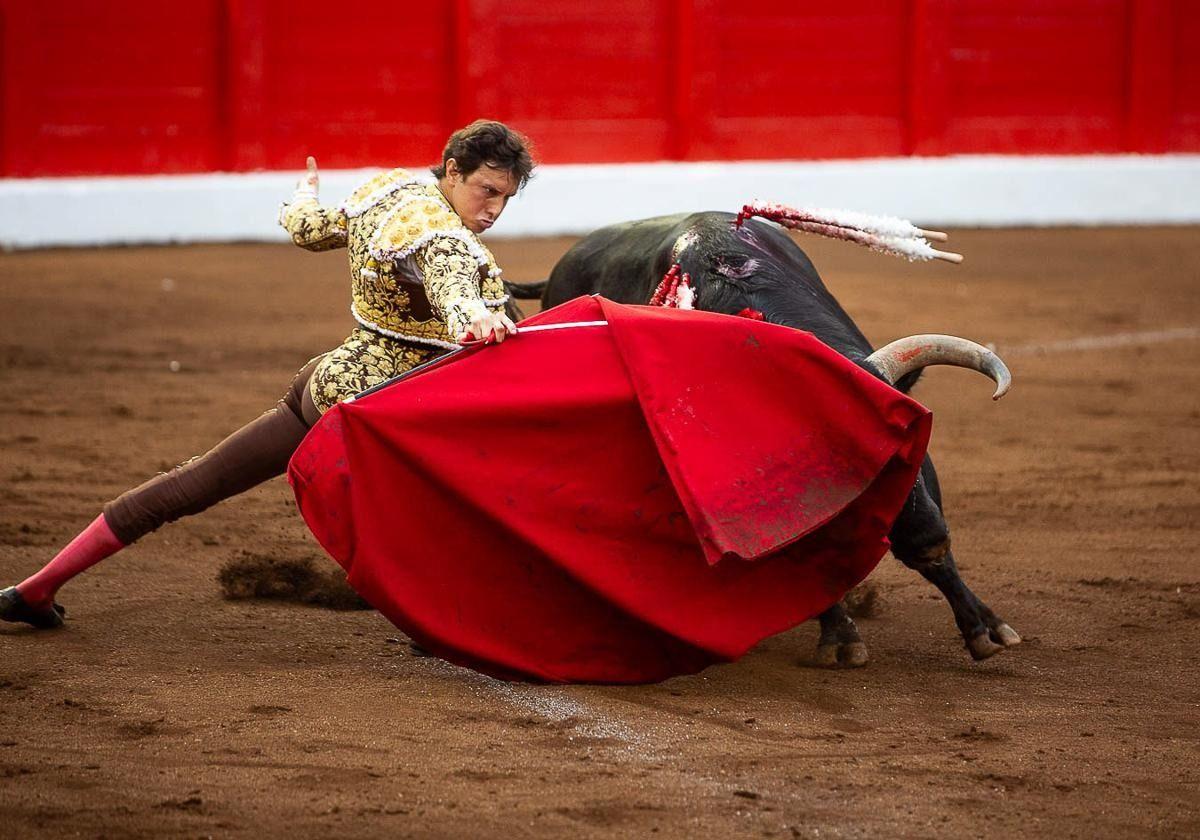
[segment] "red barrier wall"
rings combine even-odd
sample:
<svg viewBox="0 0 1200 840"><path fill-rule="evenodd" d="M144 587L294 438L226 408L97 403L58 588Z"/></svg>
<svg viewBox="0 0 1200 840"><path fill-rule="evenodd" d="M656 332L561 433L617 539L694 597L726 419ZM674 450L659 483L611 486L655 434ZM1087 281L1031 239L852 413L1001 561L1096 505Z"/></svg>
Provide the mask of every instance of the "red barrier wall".
<svg viewBox="0 0 1200 840"><path fill-rule="evenodd" d="M422 3L362 0L344 6L323 0L0 0L0 176L297 169L310 152L327 168L434 160L450 130L482 114L510 122L533 137L543 162L812 158L980 153L1198 152L1200 142L1200 4L1186 0L862 0L835 2L776 0L447 0Z"/></svg>

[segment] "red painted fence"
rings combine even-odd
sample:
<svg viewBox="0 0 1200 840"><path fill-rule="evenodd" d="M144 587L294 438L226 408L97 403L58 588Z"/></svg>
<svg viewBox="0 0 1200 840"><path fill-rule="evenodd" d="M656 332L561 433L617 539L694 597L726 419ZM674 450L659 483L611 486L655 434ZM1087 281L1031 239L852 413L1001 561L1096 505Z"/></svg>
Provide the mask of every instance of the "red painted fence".
<svg viewBox="0 0 1200 840"><path fill-rule="evenodd" d="M812 158L987 153L1200 152L1200 4L1191 0L597 0L434 0L430 2L293 0L0 0L0 176L297 169L309 152L330 168L434 160L450 130L480 115L509 121L533 137L543 162Z"/></svg>

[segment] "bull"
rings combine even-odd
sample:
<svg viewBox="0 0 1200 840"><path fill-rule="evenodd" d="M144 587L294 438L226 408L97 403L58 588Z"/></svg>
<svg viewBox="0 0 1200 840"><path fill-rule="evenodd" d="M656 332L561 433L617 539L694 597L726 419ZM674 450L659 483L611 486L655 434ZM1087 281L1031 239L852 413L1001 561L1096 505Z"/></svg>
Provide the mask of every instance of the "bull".
<svg viewBox="0 0 1200 840"><path fill-rule="evenodd" d="M876 351L824 284L809 258L781 226L832 236L912 258L939 258L960 262L961 256L934 250L924 238L944 239L944 235L914 228L906 222L848 214L815 216L783 207L749 206L741 213L706 212L665 216L617 224L595 231L576 244L558 261L545 283L510 287L515 297L534 298L540 290L543 307L551 307L581 295L598 294L621 303L644 304L662 301L664 277L684 280L688 298L697 309L733 315L742 314L808 332L873 375L908 393L926 365L947 364L974 368L997 382L996 399L1007 390L1011 377L996 354L972 342L948 336L909 336ZM1022 641L1020 635L967 587L957 569L948 526L942 510L942 493L932 459L926 456L918 477L890 532L893 555L938 588L947 601L968 651L975 660L983 660ZM867 649L843 602L819 615L820 634L814 662L825 667L866 665Z"/></svg>

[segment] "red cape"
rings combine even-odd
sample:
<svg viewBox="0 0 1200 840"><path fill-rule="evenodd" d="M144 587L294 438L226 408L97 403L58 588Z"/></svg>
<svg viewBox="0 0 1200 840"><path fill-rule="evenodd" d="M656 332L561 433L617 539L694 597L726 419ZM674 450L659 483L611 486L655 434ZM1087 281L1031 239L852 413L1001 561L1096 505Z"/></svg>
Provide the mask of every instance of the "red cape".
<svg viewBox="0 0 1200 840"><path fill-rule="evenodd" d="M931 416L924 407L866 373L807 333L749 319L700 312L622 305L592 296L572 301L522 322L523 332L502 344L462 350L399 381L327 412L292 457L289 474L302 515L322 545L346 571L351 585L407 634L445 659L503 678L622 683L654 681L737 658L757 642L824 611L871 571L888 547L887 533L914 482L930 435ZM605 325L530 331L529 326L607 320Z"/></svg>

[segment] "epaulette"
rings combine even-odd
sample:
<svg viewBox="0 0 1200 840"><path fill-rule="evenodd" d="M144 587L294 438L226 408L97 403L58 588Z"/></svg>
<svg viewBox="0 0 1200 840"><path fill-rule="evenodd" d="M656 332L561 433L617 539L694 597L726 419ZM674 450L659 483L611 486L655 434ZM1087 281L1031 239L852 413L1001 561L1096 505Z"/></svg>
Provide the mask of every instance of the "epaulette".
<svg viewBox="0 0 1200 840"><path fill-rule="evenodd" d="M398 190L421 183L407 170L400 167L377 175L356 189L342 204L340 208L348 218L354 218L365 213Z"/></svg>

